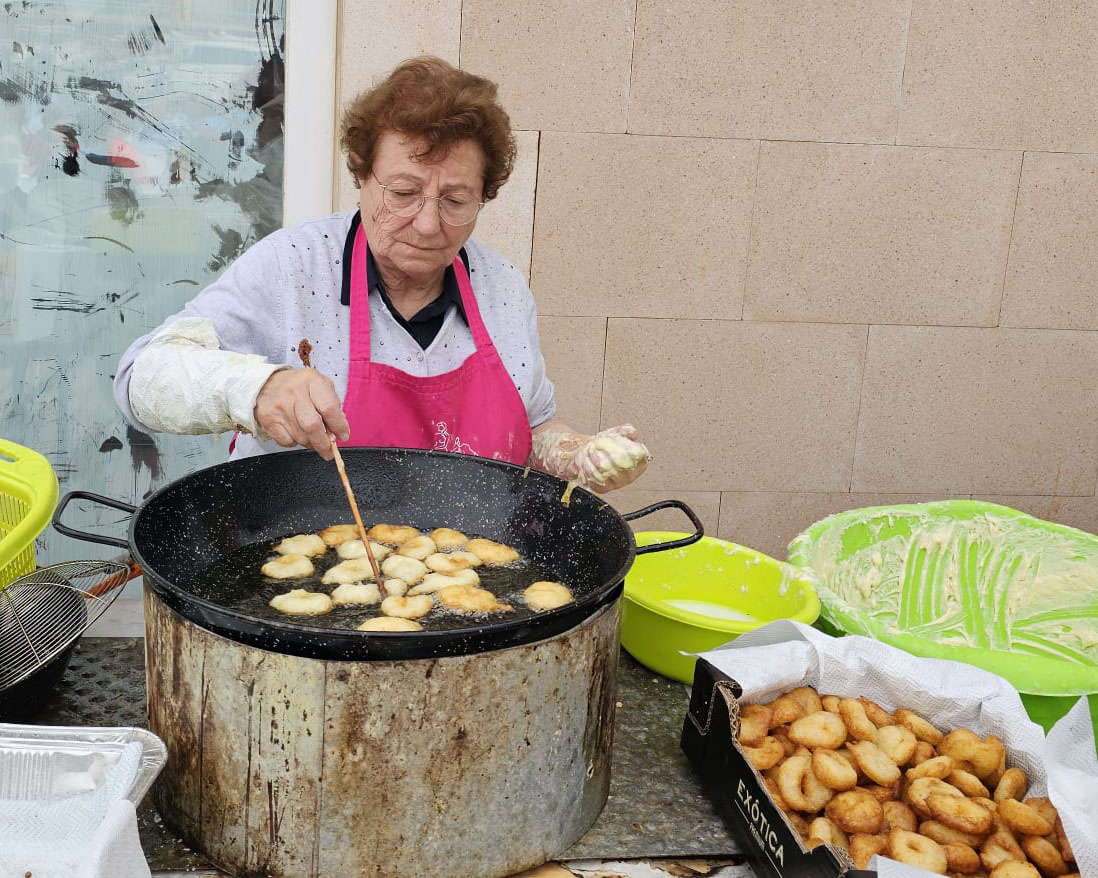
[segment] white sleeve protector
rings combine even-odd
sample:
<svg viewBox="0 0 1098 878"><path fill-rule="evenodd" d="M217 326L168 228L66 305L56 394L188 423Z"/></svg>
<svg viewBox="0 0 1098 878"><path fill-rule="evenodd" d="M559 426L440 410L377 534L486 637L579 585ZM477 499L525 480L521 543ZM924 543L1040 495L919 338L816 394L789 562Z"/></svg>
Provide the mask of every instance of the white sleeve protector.
<svg viewBox="0 0 1098 878"><path fill-rule="evenodd" d="M240 431L250 433L261 439L269 438L255 421L254 410L257 396L272 373L290 366L272 364L262 356L222 350L212 322L204 318L181 318L159 330L134 359L129 387L129 400L135 416L151 430L180 434L201 434Z"/></svg>

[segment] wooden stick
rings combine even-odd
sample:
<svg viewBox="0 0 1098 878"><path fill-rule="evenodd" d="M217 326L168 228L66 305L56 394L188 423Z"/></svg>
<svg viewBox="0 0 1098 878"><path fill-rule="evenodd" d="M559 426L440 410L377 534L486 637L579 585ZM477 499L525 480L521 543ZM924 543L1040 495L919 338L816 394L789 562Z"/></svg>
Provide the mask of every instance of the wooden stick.
<svg viewBox="0 0 1098 878"><path fill-rule="evenodd" d="M328 433L334 460L350 506L358 532L368 558L378 586L379 594L384 598L387 594L383 580L376 560L371 548L346 471L344 463L338 447L336 438L334 434ZM305 368L311 368L310 359L312 346L307 339L302 339L299 343L299 356Z"/></svg>

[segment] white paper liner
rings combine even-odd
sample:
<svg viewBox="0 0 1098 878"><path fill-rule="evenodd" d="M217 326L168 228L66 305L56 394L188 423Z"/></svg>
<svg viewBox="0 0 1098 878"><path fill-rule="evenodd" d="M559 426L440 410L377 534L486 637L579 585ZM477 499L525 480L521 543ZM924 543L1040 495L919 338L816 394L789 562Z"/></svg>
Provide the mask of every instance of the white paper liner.
<svg viewBox="0 0 1098 878"><path fill-rule="evenodd" d="M903 706L917 712L945 730L966 726L981 735L995 734L1007 744L1008 765L1022 768L1031 782L1027 796L1047 795L1059 811L1082 878L1098 878L1098 757L1085 697L1044 736L1042 728L1030 720L1016 690L1005 679L971 665L939 659L920 658L873 639L857 636L834 638L800 623L782 619L743 635L725 645L699 655L741 684L745 703L765 701L799 685L810 685L820 692L848 696L864 695L890 710ZM881 878L909 878L931 874L884 858L875 858Z"/></svg>

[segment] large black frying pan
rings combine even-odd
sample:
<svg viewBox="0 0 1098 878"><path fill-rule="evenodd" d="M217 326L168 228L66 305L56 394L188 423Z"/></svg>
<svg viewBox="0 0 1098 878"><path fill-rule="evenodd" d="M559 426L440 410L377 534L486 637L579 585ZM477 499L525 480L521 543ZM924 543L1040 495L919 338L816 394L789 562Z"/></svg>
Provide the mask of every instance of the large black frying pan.
<svg viewBox="0 0 1098 878"><path fill-rule="evenodd" d="M425 530L445 526L504 542L518 549L538 579L564 581L573 591L575 602L550 612L473 618L460 626L409 633L366 633L336 625L330 617L285 617L243 593L271 586L259 577L234 569L233 559L243 558L251 571L260 560L249 554L257 544L351 520L335 465L308 451L283 452L232 461L195 472L156 491L141 508L83 491L67 493L54 514L54 528L75 538L129 548L153 591L178 614L220 635L269 650L322 659L353 660L413 659L468 654L529 643L568 631L620 596L625 575L637 554L670 549L694 543L704 535L700 521L687 505L670 499L623 516L596 495L577 487L565 504L565 481L524 467L468 455L393 448L346 448L342 455L364 522L411 524ZM80 531L59 523L68 502L79 497L132 513L128 541ZM697 530L687 538L637 548L627 522L664 507L681 508Z"/></svg>

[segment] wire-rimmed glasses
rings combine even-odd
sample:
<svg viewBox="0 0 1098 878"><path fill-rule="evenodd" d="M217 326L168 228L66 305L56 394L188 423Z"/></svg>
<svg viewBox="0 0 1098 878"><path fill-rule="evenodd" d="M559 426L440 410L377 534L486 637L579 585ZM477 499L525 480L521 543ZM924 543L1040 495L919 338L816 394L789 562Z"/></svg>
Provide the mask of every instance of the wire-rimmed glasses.
<svg viewBox="0 0 1098 878"><path fill-rule="evenodd" d="M441 221L452 226L463 226L472 223L485 203L460 194L451 194L440 196L427 196L422 191L407 183L383 184L376 176L372 175L383 191L383 202L387 210L395 216L407 218L416 215L422 208L426 200L436 200Z"/></svg>

